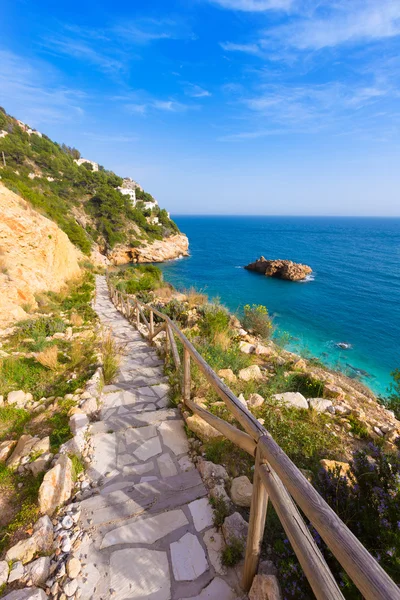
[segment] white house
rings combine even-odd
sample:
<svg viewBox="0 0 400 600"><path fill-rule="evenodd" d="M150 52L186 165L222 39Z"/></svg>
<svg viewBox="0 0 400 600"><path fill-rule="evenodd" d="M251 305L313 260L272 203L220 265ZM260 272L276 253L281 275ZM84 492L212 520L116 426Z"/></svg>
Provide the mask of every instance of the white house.
<svg viewBox="0 0 400 600"><path fill-rule="evenodd" d="M93 171L97 172L99 170L99 166L98 163L95 162L88 159L82 158L78 159L74 159L74 162L80 166L85 163L88 163L92 165L92 167Z"/></svg>
<svg viewBox="0 0 400 600"><path fill-rule="evenodd" d="M147 209L151 210L155 208L158 204L156 200L152 200L154 201L148 201L144 202L144 208Z"/></svg>
<svg viewBox="0 0 400 600"><path fill-rule="evenodd" d="M134 188L126 188L122 186L118 187L117 188L117 189L120 193L124 195L129 196L130 199L133 207L136 205L136 189Z"/></svg>

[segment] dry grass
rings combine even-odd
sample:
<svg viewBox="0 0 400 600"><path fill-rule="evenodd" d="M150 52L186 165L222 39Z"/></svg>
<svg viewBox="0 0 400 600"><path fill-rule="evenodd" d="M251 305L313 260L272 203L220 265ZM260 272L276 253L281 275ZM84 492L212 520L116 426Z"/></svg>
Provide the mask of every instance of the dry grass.
<svg viewBox="0 0 400 600"><path fill-rule="evenodd" d="M155 290L154 292L157 298L159 298L162 300L167 300L171 299L173 291L170 287L166 286L164 286Z"/></svg>
<svg viewBox="0 0 400 600"><path fill-rule="evenodd" d="M207 303L208 302L208 298L206 294L197 291L195 288L192 287L184 292L187 298L187 300L189 304L189 308L193 308L197 306L201 306Z"/></svg>
<svg viewBox="0 0 400 600"><path fill-rule="evenodd" d="M218 346L222 348L223 350L227 350L230 347L231 343L231 339L228 333L229 332L216 332L213 339L213 343Z"/></svg>
<svg viewBox="0 0 400 600"><path fill-rule="evenodd" d="M59 366L58 359L58 346L52 346L47 348L41 352L37 354L36 359L40 364L48 368L53 371L57 370Z"/></svg>
<svg viewBox="0 0 400 600"><path fill-rule="evenodd" d="M123 347L115 341L110 331L108 331L102 338L100 349L102 356L104 380L106 385L110 384L115 378L119 370L123 351Z"/></svg>
<svg viewBox="0 0 400 600"><path fill-rule="evenodd" d="M74 326L79 327L83 325L84 321L82 317L74 310L71 313L70 318L71 324Z"/></svg>

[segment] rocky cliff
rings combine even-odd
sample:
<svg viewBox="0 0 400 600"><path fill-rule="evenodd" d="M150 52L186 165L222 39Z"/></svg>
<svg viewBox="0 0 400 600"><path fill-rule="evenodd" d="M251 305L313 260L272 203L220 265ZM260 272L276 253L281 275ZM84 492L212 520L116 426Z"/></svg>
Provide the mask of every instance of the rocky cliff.
<svg viewBox="0 0 400 600"><path fill-rule="evenodd" d="M254 271L265 275L271 277L294 281L304 280L312 271L311 267L303 264L295 263L289 260L269 260L261 256L258 260L244 267L245 269Z"/></svg>
<svg viewBox="0 0 400 600"><path fill-rule="evenodd" d="M81 254L69 240L67 236L56 224L32 209L29 203L0 183L0 326L27 317L24 308L36 308L35 293L46 290L59 291L65 282L79 275L80 269L78 262Z"/></svg>
<svg viewBox="0 0 400 600"><path fill-rule="evenodd" d="M125 264L129 262L139 263L154 262L161 262L185 256L188 256L188 248L189 244L188 239L185 234L176 234L160 240L156 240L151 243L147 243L141 247L120 246L113 249L108 255L110 262L115 265Z"/></svg>

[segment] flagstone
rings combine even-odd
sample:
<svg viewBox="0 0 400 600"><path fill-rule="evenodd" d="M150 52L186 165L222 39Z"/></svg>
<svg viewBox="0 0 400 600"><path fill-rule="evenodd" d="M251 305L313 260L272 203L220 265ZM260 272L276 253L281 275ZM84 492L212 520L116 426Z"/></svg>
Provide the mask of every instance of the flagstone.
<svg viewBox="0 0 400 600"><path fill-rule="evenodd" d="M189 448L187 437L184 430L183 422L180 420L168 421L162 422L158 429L163 439L163 443L167 446L177 455L183 454L188 452Z"/></svg>
<svg viewBox="0 0 400 600"><path fill-rule="evenodd" d="M169 569L168 560L166 552L151 550L144 548L131 548L113 552L111 556L110 563L111 588L113 591L112 600L171 600Z"/></svg>
<svg viewBox="0 0 400 600"><path fill-rule="evenodd" d="M192 581L196 579L208 569L208 565L205 553L196 536L190 533L186 533L178 542L174 542L170 546L172 566L174 577L176 581Z"/></svg>
<svg viewBox="0 0 400 600"><path fill-rule="evenodd" d="M146 441L134 451L135 456L140 460L145 461L152 457L153 457L162 452L162 449L160 441L158 437L154 437Z"/></svg>
<svg viewBox="0 0 400 600"><path fill-rule="evenodd" d="M212 508L208 500L208 496L204 498L201 498L192 502L188 506L190 511L193 519L194 525L197 531L201 531L207 527L213 526L214 518L214 513Z"/></svg>
<svg viewBox="0 0 400 600"><path fill-rule="evenodd" d="M173 531L178 529L183 526L188 524L188 520L181 509L165 512L155 516L135 520L119 527L107 533L102 541L101 548L105 548L117 544L133 544L144 543L149 545L154 543Z"/></svg>
<svg viewBox="0 0 400 600"><path fill-rule="evenodd" d="M235 593L232 589L222 578L216 577L211 582L207 587L205 587L199 595L188 598L184 598L181 600L235 600L237 597Z"/></svg>
<svg viewBox="0 0 400 600"><path fill-rule="evenodd" d="M164 453L159 457L157 459L158 466L162 477L165 478L176 475L178 471L171 457L168 453Z"/></svg>
<svg viewBox="0 0 400 600"><path fill-rule="evenodd" d="M157 430L155 426L151 425L147 426L138 428L128 428L125 432L125 438L127 445L135 443L139 443L145 441L149 439L157 436Z"/></svg>

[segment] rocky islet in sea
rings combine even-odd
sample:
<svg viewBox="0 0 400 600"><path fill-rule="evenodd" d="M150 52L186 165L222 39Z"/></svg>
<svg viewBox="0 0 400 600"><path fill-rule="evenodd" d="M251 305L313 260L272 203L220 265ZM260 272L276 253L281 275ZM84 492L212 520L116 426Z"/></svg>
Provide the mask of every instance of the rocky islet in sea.
<svg viewBox="0 0 400 600"><path fill-rule="evenodd" d="M267 276L292 281L297 281L304 280L308 275L312 273L312 269L307 265L296 263L292 261L279 259L275 260L269 260L262 256L258 260L245 266L245 269L257 272Z"/></svg>

